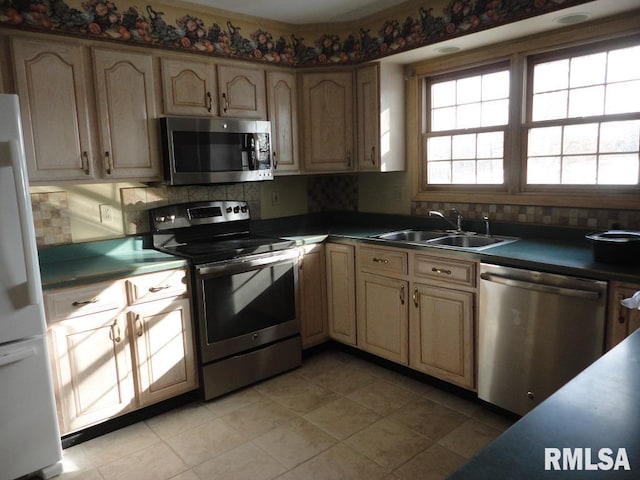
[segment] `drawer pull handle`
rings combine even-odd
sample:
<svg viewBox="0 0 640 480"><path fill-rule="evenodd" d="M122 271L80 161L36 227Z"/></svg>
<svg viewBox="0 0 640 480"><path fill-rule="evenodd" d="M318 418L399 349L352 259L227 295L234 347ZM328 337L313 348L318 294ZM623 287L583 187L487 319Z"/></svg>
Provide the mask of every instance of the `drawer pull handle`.
<svg viewBox="0 0 640 480"><path fill-rule="evenodd" d="M151 287L149 287L148 291L152 293L156 293L161 291L164 290L171 288L171 285L167 284L164 285Z"/></svg>
<svg viewBox="0 0 640 480"><path fill-rule="evenodd" d="M379 263L388 264L389 262L389 260L384 258L378 258L374 257L373 260L375 263Z"/></svg>
<svg viewBox="0 0 640 480"><path fill-rule="evenodd" d="M120 328L116 319L112 325L111 324L110 333L110 337L113 342L118 343L121 341L121 333Z"/></svg>
<svg viewBox="0 0 640 480"><path fill-rule="evenodd" d="M402 285L400 289L400 299L401 305L404 305L405 303L405 285Z"/></svg>
<svg viewBox="0 0 640 480"><path fill-rule="evenodd" d="M139 314L136 314L135 320L136 328L136 334L138 337L142 337L144 332L143 324L142 322Z"/></svg>
<svg viewBox="0 0 640 480"><path fill-rule="evenodd" d="M72 306L77 307L78 307L99 302L99 297L95 297L90 300L84 301L76 301L72 302Z"/></svg>
<svg viewBox="0 0 640 480"><path fill-rule="evenodd" d="M432 272L439 274L451 275L452 274L451 270L433 267L432 270Z"/></svg>
<svg viewBox="0 0 640 480"><path fill-rule="evenodd" d="M418 301L418 287L414 288L414 289L412 297L415 307L417 307L419 306Z"/></svg>

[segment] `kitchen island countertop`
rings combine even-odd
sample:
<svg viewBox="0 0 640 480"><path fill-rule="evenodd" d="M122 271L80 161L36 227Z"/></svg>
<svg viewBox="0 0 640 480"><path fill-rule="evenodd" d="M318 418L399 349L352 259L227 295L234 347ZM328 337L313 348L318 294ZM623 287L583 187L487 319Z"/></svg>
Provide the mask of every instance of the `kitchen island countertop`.
<svg viewBox="0 0 640 480"><path fill-rule="evenodd" d="M456 480L512 479L527 480L564 479L623 480L640 478L640 331L636 331L516 423L455 472L449 479ZM574 465L583 467L570 470L554 470L556 466L564 468L564 448L574 457L578 448L583 459ZM610 449L611 453L604 451L604 455L612 460L601 463L599 456L600 449ZM549 470L545 470L545 448L559 450L547 452ZM629 470L624 469L623 454L628 461ZM560 454L557 465L550 460ZM590 458L591 467L587 467L587 454Z"/></svg>

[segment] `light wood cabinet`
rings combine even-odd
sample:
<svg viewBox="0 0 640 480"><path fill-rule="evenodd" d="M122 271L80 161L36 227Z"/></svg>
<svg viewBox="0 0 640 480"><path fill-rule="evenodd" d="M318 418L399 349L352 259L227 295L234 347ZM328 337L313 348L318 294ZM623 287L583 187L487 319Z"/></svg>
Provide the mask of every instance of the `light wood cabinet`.
<svg viewBox="0 0 640 480"><path fill-rule="evenodd" d="M306 73L301 74L301 106L303 133L303 148L304 170L311 172L335 172L352 171L354 167L354 128L353 71L342 71Z"/></svg>
<svg viewBox="0 0 640 480"><path fill-rule="evenodd" d="M19 96L29 177L32 183L54 183L61 180L92 180L100 177L100 173L96 171L94 147L94 132L90 115L88 78L83 47L76 43L50 42L20 38L12 38L11 43L16 92Z"/></svg>
<svg viewBox="0 0 640 480"><path fill-rule="evenodd" d="M99 49L94 49L93 53L96 94L102 157L105 175L110 178L149 180L157 180L160 176L159 149L159 134L157 120L153 63L151 55Z"/></svg>
<svg viewBox="0 0 640 480"><path fill-rule="evenodd" d="M408 281L366 273L359 273L358 281L357 344L359 348L379 356L404 365L408 365Z"/></svg>
<svg viewBox="0 0 640 480"><path fill-rule="evenodd" d="M271 122L272 132L272 145L275 173L282 174L299 173L300 169L298 145L298 118L296 74L282 71L268 71L267 76L267 88L268 118Z"/></svg>
<svg viewBox="0 0 640 480"><path fill-rule="evenodd" d="M470 389L474 388L474 363L473 359L474 325L473 315L474 293L415 283L412 288L412 307L410 317L410 366L425 373Z"/></svg>
<svg viewBox="0 0 640 480"><path fill-rule="evenodd" d="M197 388L194 339L185 268L131 277L126 279L45 291L44 296L51 358L60 428L63 435Z"/></svg>
<svg viewBox="0 0 640 480"><path fill-rule="evenodd" d="M477 262L443 256L412 252L411 261L412 272L411 299L412 306L409 318L410 355L409 366L433 376L468 389L475 389L475 321L477 294Z"/></svg>
<svg viewBox="0 0 640 480"><path fill-rule="evenodd" d="M607 350L611 349L640 327L640 310L635 310L629 309L620 304L621 300L632 297L636 291L640 291L640 284L633 284L617 282L611 282L609 286L609 302L607 320L606 345Z"/></svg>
<svg viewBox="0 0 640 480"><path fill-rule="evenodd" d="M132 350L137 395L140 408L178 395L197 387L197 379L191 315L189 298L170 298L138 304L128 310L128 330L134 344Z"/></svg>
<svg viewBox="0 0 640 480"><path fill-rule="evenodd" d="M357 264L357 329L358 347L364 350L395 362L408 365L408 295L409 283L407 278L408 266L408 259L406 251L394 248L366 246L362 245L358 247Z"/></svg>
<svg viewBox="0 0 640 480"><path fill-rule="evenodd" d="M20 98L22 118L30 180L33 184L47 184L80 181L86 182L106 179L151 181L160 179L159 144L152 56L115 50L93 49L93 79L90 73L88 48L76 43L50 42L19 37L11 41L16 89Z"/></svg>
<svg viewBox="0 0 640 480"><path fill-rule="evenodd" d="M356 71L356 89L357 163L359 171L373 171L384 172L405 170L406 166L405 151L405 122L404 69L402 65L390 63L376 63L359 67Z"/></svg>
<svg viewBox="0 0 640 480"><path fill-rule="evenodd" d="M357 344L356 329L355 249L352 245L332 243L327 243L325 247L326 251L327 291L328 319L329 337L345 344L353 345Z"/></svg>
<svg viewBox="0 0 640 480"><path fill-rule="evenodd" d="M219 110L221 116L261 119L266 119L266 97L265 74L264 70L257 68L248 68L225 65L218 65Z"/></svg>
<svg viewBox="0 0 640 480"><path fill-rule="evenodd" d="M217 96L217 89L214 64L209 63L178 59L161 58L162 85L164 105L164 113L168 115L218 115Z"/></svg>
<svg viewBox="0 0 640 480"><path fill-rule="evenodd" d="M325 249L323 244L306 245L300 248L299 271L299 289L301 324L301 332L303 349L325 341L328 337L327 308L325 255Z"/></svg>
<svg viewBox="0 0 640 480"><path fill-rule="evenodd" d="M63 435L100 422L106 419L126 413L134 409L134 382L132 373L129 338L126 334L126 321L121 310L114 310L86 316L82 316L58 322L49 327L50 344L60 430Z"/></svg>

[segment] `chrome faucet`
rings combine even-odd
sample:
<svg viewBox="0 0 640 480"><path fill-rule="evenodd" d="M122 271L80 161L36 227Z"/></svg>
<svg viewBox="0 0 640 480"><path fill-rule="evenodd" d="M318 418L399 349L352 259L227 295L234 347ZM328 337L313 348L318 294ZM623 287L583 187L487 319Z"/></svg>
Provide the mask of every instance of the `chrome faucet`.
<svg viewBox="0 0 640 480"><path fill-rule="evenodd" d="M488 216L484 214L483 219L483 220L485 224L485 234L487 237L491 236L490 231L490 220Z"/></svg>
<svg viewBox="0 0 640 480"><path fill-rule="evenodd" d="M454 208L451 212L456 215L456 221L455 223L449 219L441 212L436 210L432 210L428 212L428 216L436 216L441 218L453 227L454 227L457 232L462 232L462 224L463 216Z"/></svg>

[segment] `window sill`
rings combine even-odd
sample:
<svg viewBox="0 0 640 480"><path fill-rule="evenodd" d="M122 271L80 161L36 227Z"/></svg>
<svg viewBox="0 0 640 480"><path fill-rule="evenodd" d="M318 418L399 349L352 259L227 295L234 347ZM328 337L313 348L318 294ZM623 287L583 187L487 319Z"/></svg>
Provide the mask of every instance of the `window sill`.
<svg viewBox="0 0 640 480"><path fill-rule="evenodd" d="M587 208L610 209L640 209L640 195L629 194L611 191L597 194L569 193L558 194L540 193L526 193L512 194L496 192L430 191L421 191L413 195L412 201L427 202L471 203L482 204L510 204L515 205Z"/></svg>

